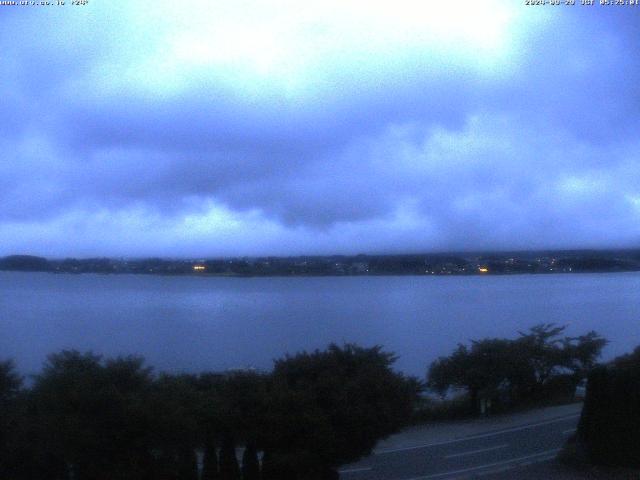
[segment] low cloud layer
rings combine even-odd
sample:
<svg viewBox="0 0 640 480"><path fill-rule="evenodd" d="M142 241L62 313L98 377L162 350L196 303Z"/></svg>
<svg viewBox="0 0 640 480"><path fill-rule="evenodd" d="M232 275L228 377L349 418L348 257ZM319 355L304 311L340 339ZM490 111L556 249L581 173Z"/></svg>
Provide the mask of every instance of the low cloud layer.
<svg viewBox="0 0 640 480"><path fill-rule="evenodd" d="M606 7L536 8L495 2L484 7L424 9L419 2L402 1L392 8L314 4L303 12L293 1L277 11L260 2L203 4L186 11L167 1L114 7L105 4L82 7L0 7L0 41L6 47L0 60L4 90L0 113L0 254L27 252L51 256L78 255L227 255L383 252L476 249L607 247L637 246L640 241L640 56L632 46L640 33L635 9ZM15 38L37 38L39 42L16 42Z"/></svg>

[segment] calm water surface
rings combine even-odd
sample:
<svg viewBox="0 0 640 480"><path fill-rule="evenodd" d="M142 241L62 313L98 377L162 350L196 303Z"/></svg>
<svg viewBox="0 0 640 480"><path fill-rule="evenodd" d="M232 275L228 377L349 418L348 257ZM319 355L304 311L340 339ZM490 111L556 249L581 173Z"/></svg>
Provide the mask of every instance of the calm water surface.
<svg viewBox="0 0 640 480"><path fill-rule="evenodd" d="M575 335L595 329L611 341L604 354L607 359L640 345L640 273L447 277L245 278L72 275L0 272L0 358L12 357L24 373L38 371L46 355L67 347L111 355L136 353L145 356L150 364L161 370L196 372L250 366L269 369L274 358L305 349L322 348L331 342L356 342L367 347L378 343L401 356L395 366L404 372L422 376L429 361L452 350L458 342L490 336L516 336L517 332L542 321L568 324L568 334Z"/></svg>

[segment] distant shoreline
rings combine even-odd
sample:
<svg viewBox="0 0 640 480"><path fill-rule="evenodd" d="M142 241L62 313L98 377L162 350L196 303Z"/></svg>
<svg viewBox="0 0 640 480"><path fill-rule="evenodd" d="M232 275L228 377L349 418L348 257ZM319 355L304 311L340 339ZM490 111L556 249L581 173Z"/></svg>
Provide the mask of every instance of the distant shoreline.
<svg viewBox="0 0 640 480"><path fill-rule="evenodd" d="M204 259L165 259L159 258L137 259L92 258L80 259L70 258L58 260L26 255L13 255L0 258L0 271L44 272L58 274L81 274L85 273L117 275L122 274L241 278L272 277L416 276L481 276L527 274L607 273L640 271L640 250L616 250L588 251L573 251L518 252L473 254L467 253L384 255L353 255L278 257L255 257Z"/></svg>
<svg viewBox="0 0 640 480"><path fill-rule="evenodd" d="M640 269L628 270L609 270L566 272L517 272L482 274L405 274L399 273L377 274L353 275L331 274L277 274L263 275L241 274L206 274L190 273L178 274L160 273L126 272L109 273L101 272L61 272L26 270L16 270L0 269L0 272L17 273L39 273L66 276L82 276L86 275L107 276L171 277L200 278L223 278L244 279L267 278L349 278L414 277L418 278L425 277L431 278L489 277L524 276L549 276L560 275L564 276L575 275L598 274L629 273L638 273Z"/></svg>

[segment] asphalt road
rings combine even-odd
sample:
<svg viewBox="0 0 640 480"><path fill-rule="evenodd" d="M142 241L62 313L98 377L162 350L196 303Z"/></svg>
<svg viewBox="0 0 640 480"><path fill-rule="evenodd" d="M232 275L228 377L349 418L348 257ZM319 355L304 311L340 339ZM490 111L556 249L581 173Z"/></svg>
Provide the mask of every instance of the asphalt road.
<svg viewBox="0 0 640 480"><path fill-rule="evenodd" d="M520 466L549 460L555 457L570 435L575 431L579 418L579 414L570 414L565 416L517 426L500 430L481 433L460 439L393 449L380 450L356 463L343 467L340 471L340 478L344 480L428 480L433 479L444 480L456 478L471 478Z"/></svg>

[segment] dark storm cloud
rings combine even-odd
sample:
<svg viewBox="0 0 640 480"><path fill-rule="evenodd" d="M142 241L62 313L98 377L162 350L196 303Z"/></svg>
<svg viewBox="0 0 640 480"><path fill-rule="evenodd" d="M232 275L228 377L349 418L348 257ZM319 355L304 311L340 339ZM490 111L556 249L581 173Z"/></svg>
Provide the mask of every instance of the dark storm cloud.
<svg viewBox="0 0 640 480"><path fill-rule="evenodd" d="M360 248L353 241L368 249L494 248L631 244L640 238L640 145L636 137L640 116L640 57L631 46L640 29L633 11L570 8L528 28L524 19L520 30L504 40L513 51L493 62L472 44L465 55L412 49L389 56L323 59L304 90L289 92L275 81L258 77L239 88L219 64L202 73L171 74L182 82L172 88L170 76L156 79L134 44L126 44L125 14L107 23L98 14L65 24L61 17L49 23L41 16L4 16L0 38L6 45L19 33L39 31L47 46L15 45L0 61L8 88L0 112L0 145L4 156L0 172L0 235L6 241L19 226L31 248L59 252L59 243L38 242L37 238L55 237L72 223L88 239L74 248L84 251L128 253L120 234L137 221L148 230L167 237L158 253L179 253L186 244L195 251L210 239L218 242L218 251L248 253L267 250L275 244L297 251ZM127 239L133 245L147 242L143 233ZM187 233L180 226L193 220L198 224ZM402 233L401 237L389 235L390 228Z"/></svg>

